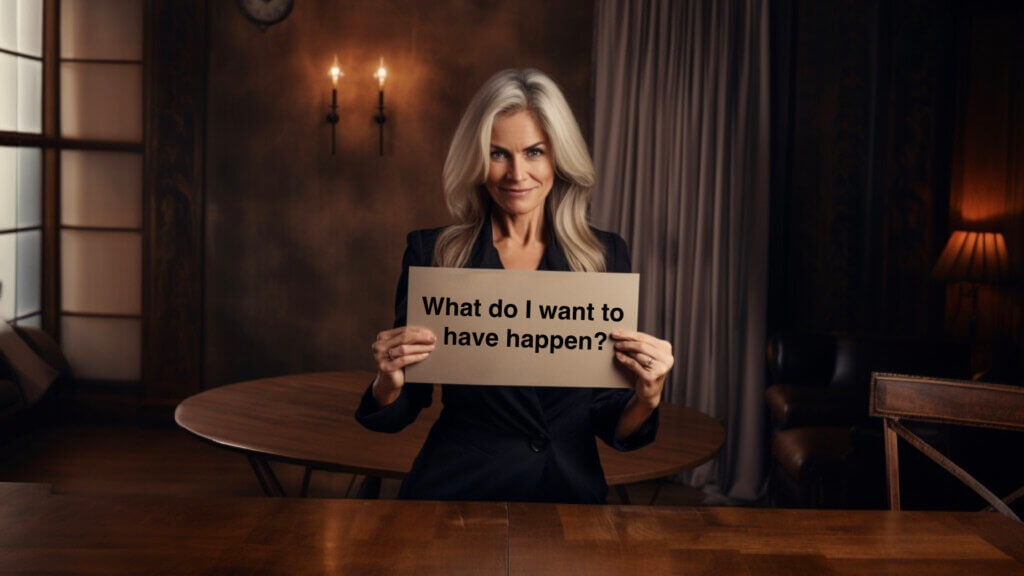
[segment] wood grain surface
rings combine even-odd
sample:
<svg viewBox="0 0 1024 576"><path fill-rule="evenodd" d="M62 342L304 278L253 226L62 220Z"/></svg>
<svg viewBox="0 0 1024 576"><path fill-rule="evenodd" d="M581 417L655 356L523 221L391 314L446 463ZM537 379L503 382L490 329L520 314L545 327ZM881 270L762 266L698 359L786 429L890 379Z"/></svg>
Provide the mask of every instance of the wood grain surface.
<svg viewBox="0 0 1024 576"><path fill-rule="evenodd" d="M994 513L842 511L720 508L589 507L533 504L509 504L509 542L510 574L585 574L589 576L620 574L814 574L933 574L1024 574L1024 527Z"/></svg>
<svg viewBox="0 0 1024 576"><path fill-rule="evenodd" d="M0 500L0 573L135 574L505 574L507 522L505 504L243 498L238 499L76 496L54 496Z"/></svg>
<svg viewBox="0 0 1024 576"><path fill-rule="evenodd" d="M0 501L0 573L149 574L585 574L589 576L608 574L811 574L996 575L1024 573L1024 527L994 513L791 510L727 508L661 508L616 506L345 500L132 496L54 495L35 489L16 490L6 486Z"/></svg>
<svg viewBox="0 0 1024 576"><path fill-rule="evenodd" d="M360 397L373 377L372 373L352 371L293 375L242 382L209 390L185 400L177 408L175 418L178 424L198 436L230 448L262 454L282 461L314 465L321 468L398 478L406 474L441 409L440 390L435 390L434 403L411 425L398 434L384 434L366 430L353 418ZM707 461L716 454L724 439L723 427L709 416L683 406L662 404L660 426L656 442L633 452L618 452L597 442L608 485L625 484L669 476Z"/></svg>

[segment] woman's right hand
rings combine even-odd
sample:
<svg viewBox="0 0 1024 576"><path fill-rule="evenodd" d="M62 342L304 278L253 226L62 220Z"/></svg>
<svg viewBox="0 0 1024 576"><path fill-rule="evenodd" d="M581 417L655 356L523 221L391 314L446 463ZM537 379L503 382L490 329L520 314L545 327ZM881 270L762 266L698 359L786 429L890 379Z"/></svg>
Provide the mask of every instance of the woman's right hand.
<svg viewBox="0 0 1024 576"><path fill-rule="evenodd" d="M372 346L375 362L378 368L378 373L373 385L373 395L381 407L389 405L397 399L405 382L404 367L423 361L435 347L436 337L428 328L420 326L404 326L380 332Z"/></svg>

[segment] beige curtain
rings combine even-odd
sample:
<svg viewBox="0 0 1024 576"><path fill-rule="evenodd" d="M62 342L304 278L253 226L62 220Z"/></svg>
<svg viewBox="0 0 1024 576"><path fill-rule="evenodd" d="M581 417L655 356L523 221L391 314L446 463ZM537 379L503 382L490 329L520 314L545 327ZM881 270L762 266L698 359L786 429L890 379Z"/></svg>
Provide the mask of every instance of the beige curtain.
<svg viewBox="0 0 1024 576"><path fill-rule="evenodd" d="M685 404L722 420L727 439L717 459L685 476L684 481L735 500L753 500L762 493L764 474L764 427L763 390L769 194L769 15L768 0L598 0L596 9L594 155L599 177L593 207L595 224L620 233L630 244L634 271L641 273L640 329L673 341L677 364L666 386L668 401Z"/></svg>

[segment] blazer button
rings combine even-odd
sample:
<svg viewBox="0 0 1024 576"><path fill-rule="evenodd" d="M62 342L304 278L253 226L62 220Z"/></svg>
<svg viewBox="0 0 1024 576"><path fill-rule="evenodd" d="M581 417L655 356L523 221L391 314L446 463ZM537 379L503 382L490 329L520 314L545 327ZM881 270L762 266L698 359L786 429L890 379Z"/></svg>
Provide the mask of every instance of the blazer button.
<svg viewBox="0 0 1024 576"><path fill-rule="evenodd" d="M538 436L531 439L529 443L531 450L536 453L540 453L546 450L548 446L549 442L547 438L542 436Z"/></svg>

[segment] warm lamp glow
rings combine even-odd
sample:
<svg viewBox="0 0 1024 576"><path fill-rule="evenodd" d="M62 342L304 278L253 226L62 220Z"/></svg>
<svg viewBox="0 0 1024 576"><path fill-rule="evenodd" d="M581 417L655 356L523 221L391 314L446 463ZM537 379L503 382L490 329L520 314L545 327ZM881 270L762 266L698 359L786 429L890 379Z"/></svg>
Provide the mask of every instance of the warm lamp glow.
<svg viewBox="0 0 1024 576"><path fill-rule="evenodd" d="M336 87L340 77L344 75L341 70L338 63L337 57L335 56L332 66L329 71L329 74L332 80L332 84Z"/></svg>
<svg viewBox="0 0 1024 576"><path fill-rule="evenodd" d="M374 78L378 79L380 89L383 90L385 82L387 75L387 71L384 65L383 57L380 58L379 66L377 70L374 74Z"/></svg>
<svg viewBox="0 0 1024 576"><path fill-rule="evenodd" d="M932 272L932 276L940 280L952 282L997 283L1009 276L1009 264L1005 240L1002 233L958 230L952 233Z"/></svg>

